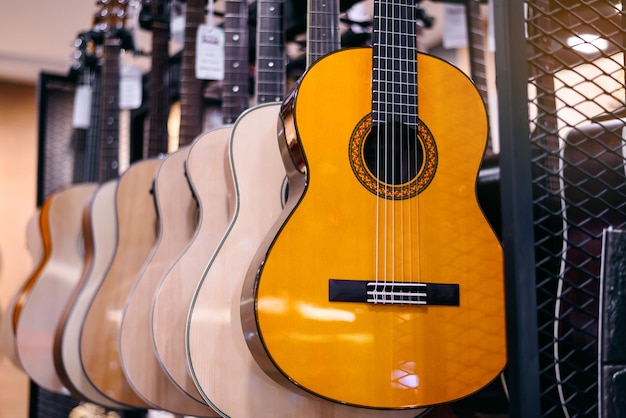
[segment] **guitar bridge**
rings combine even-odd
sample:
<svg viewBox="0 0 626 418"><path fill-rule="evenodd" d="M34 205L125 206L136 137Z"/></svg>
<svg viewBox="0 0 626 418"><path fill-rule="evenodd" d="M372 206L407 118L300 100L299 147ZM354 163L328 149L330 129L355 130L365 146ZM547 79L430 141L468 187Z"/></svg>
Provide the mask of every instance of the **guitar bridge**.
<svg viewBox="0 0 626 418"><path fill-rule="evenodd" d="M425 283L389 282L376 282L361 280L347 280L329 279L329 302L355 302L381 304L410 305L460 306L460 292L458 284Z"/></svg>

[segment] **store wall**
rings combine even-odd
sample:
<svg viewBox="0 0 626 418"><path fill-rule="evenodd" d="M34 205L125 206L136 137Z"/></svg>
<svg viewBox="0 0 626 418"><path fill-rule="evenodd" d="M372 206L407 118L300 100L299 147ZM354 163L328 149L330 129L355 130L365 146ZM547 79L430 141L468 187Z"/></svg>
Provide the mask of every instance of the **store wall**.
<svg viewBox="0 0 626 418"><path fill-rule="evenodd" d="M33 262L26 245L26 226L35 209L36 196L37 148L37 114L36 85L14 84L0 80L0 304L3 314L9 300L32 269ZM0 356L0 418L28 418L29 385L27 376L10 362L2 352Z"/></svg>

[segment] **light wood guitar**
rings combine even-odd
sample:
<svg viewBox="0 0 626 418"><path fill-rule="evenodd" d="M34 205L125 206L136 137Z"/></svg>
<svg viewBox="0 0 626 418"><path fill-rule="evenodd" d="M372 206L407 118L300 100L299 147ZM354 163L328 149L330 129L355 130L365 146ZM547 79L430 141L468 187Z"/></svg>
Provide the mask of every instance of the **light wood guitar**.
<svg viewBox="0 0 626 418"><path fill-rule="evenodd" d="M74 156L73 179L74 184L55 192L46 199L51 201L39 214L47 218L40 220L47 250L45 260L31 283L26 285L27 293L22 296L19 318L15 317L15 327L17 351L24 369L31 379L40 386L52 392L63 394L70 392L55 366L53 351L55 330L72 290L78 281L83 267L84 242L81 225L81 213L90 193L96 188L94 168L97 160L93 130L76 128L73 137ZM79 74L79 83L81 87L93 87L93 65L97 61L90 50L91 46L89 32L79 34L77 41L76 61L72 65Z"/></svg>
<svg viewBox="0 0 626 418"><path fill-rule="evenodd" d="M25 371L36 384L50 392L68 395L69 393L57 374L53 358L53 345L55 329L72 289L78 281L82 270L84 249L82 239L81 211L89 196L96 188L95 183L84 183L69 187L54 193L46 199L50 201L48 216L48 231L51 245L49 255L28 295L22 307L16 327L16 339L18 355Z"/></svg>
<svg viewBox="0 0 626 418"><path fill-rule="evenodd" d="M97 148L96 176L99 184L84 206L80 216L85 250L83 267L79 281L72 291L55 330L53 352L56 370L61 380L75 398L92 402L105 407L123 409L128 407L112 400L97 389L85 374L80 347L80 339L84 318L88 307L94 294L100 285L102 278L112 259L116 241L116 218L114 202L115 191L119 174L119 105L120 53L123 22L111 22L111 32L105 33L101 55L101 67L99 71L94 71L94 92L92 116L89 131ZM101 32L96 25L95 32Z"/></svg>
<svg viewBox="0 0 626 418"><path fill-rule="evenodd" d="M226 2L226 13L224 19L225 43L225 64L230 70L225 73L223 83L222 127L211 130L196 138L189 149L185 165L189 186L197 200L199 211L197 228L191 240L160 280L153 299L151 322L153 344L162 367L171 379L186 393L204 402L188 371L184 341L184 332L191 298L211 255L222 237L232 213L232 179L226 153L232 123L248 106L248 5L244 2Z"/></svg>
<svg viewBox="0 0 626 418"><path fill-rule="evenodd" d="M18 368L24 370L17 351L15 330L17 309L23 301L22 299L28 285L29 278L38 275L38 270L44 259L45 251L43 238L39 224L40 218L40 209L38 208L28 221L26 231L26 244L32 258L33 264L33 269L25 281L13 295L3 313L0 325L0 348L4 355Z"/></svg>
<svg viewBox="0 0 626 418"><path fill-rule="evenodd" d="M184 164L188 149L184 147L164 157L155 174L152 190L157 217L157 232L156 241L148 257L140 269L132 286L122 312L122 320L119 326L119 356L124 375L135 392L153 407L179 414L198 416L215 416L215 412L210 409L205 403L188 396L171 381L163 370L154 351L149 323L153 295L161 277L169 266L190 240L196 227L197 205L185 179ZM153 1L151 11L154 17L152 26L153 38L153 51L159 46L163 46L167 56L167 40L169 32L169 25L164 24L166 12L164 3ZM166 125L159 125L166 120L169 104L167 95L161 95L156 92L150 97L166 99L151 103L151 114L150 118L151 138L155 135L167 135ZM152 81L163 80L168 62L158 63L153 53ZM156 132L151 132L154 126L161 128Z"/></svg>
<svg viewBox="0 0 626 418"><path fill-rule="evenodd" d="M153 39L154 60L151 89L150 129L144 149L147 159L133 163L119 179L114 193L103 195L100 204L112 209L113 216L106 216L105 221L112 223L109 233L115 231L114 236L105 237L103 245L94 241L95 246L104 248L103 258L110 258L101 276L96 275L89 279L97 284L88 286L92 295L87 295L88 303L82 301L80 305L84 315L78 344L83 371L91 384L101 393L114 402L128 408L146 408L154 406L136 393L123 372L119 352L119 329L125 300L139 271L150 253L156 239L157 227L157 218L152 191L154 176L162 160L159 156L167 152L166 108L167 87L162 85L166 79L164 71L168 60L167 41L168 31L157 24L153 28L157 34ZM110 239L114 241L113 254L110 254ZM99 223L98 218L92 218L90 222Z"/></svg>
<svg viewBox="0 0 626 418"><path fill-rule="evenodd" d="M245 339L258 364L276 380L334 401L362 407L398 409L417 408L449 402L476 392L498 376L506 362L502 252L500 244L477 203L475 182L486 143L488 127L484 105L474 85L461 71L441 59L416 53L414 3L407 1L374 1L374 48L355 48L330 54L311 65L283 106L280 146L289 179L289 194L285 209L260 246L248 270L242 293L241 313Z"/></svg>
<svg viewBox="0 0 626 418"><path fill-rule="evenodd" d="M184 176L184 164L189 150L184 147L166 157L161 163L155 176L154 187L155 202L158 215L158 231L157 240L149 257L144 264L130 292L123 310L123 315L119 333L119 350L121 362L125 376L134 389L140 396L159 408L175 413L197 416L218 416L204 403L189 396L172 382L161 366L154 350L150 321L152 299L161 278L171 264L191 239L196 228L197 206ZM204 162L206 169L207 156Z"/></svg>

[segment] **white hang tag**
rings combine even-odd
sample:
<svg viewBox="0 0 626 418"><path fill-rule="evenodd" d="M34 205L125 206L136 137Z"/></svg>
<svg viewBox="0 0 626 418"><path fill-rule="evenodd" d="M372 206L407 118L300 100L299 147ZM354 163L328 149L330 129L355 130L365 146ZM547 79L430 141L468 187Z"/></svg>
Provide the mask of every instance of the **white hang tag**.
<svg viewBox="0 0 626 418"><path fill-rule="evenodd" d="M179 45L184 45L185 21L185 17L181 15L177 15L172 18L170 24L170 39L175 43Z"/></svg>
<svg viewBox="0 0 626 418"><path fill-rule="evenodd" d="M79 129L87 129L90 125L91 114L93 94L92 87L89 85L79 85L75 90L72 119L72 127Z"/></svg>
<svg viewBox="0 0 626 418"><path fill-rule="evenodd" d="M119 103L119 108L123 110L137 109L141 106L142 100L142 75L141 70L139 67L132 65L122 65L120 69Z"/></svg>
<svg viewBox="0 0 626 418"><path fill-rule="evenodd" d="M198 25L196 44L196 57L195 70L196 78L206 80L223 80L224 76L224 33L223 29L207 24Z"/></svg>
<svg viewBox="0 0 626 418"><path fill-rule="evenodd" d="M443 42L443 48L450 49L460 48L468 46L466 14L466 6L462 4L444 4L444 19Z"/></svg>

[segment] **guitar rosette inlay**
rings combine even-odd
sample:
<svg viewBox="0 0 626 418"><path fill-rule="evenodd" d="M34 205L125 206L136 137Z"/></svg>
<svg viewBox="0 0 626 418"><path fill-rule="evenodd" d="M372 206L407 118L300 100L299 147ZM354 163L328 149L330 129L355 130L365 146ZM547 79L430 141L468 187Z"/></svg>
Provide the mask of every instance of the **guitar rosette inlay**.
<svg viewBox="0 0 626 418"><path fill-rule="evenodd" d="M416 128L401 123L383 124L374 132L372 128L372 117L370 113L359 121L352 133L349 144L349 158L352 169L359 182L368 190L378 196L393 200L412 198L426 189L434 177L437 169L438 155L435 141L429 129L422 121L418 120Z"/></svg>

